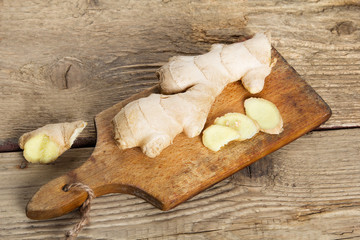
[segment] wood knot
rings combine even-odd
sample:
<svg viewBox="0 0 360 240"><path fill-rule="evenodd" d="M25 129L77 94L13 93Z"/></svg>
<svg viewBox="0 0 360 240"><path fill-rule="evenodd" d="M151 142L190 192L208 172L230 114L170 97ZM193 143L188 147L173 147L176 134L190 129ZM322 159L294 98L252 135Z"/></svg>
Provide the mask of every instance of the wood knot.
<svg viewBox="0 0 360 240"><path fill-rule="evenodd" d="M50 68L50 77L52 84L56 86L60 89L67 89L77 87L82 84L80 83L88 78L88 77L83 64L80 60L73 57L64 57L53 64Z"/></svg>
<svg viewBox="0 0 360 240"><path fill-rule="evenodd" d="M332 33L336 33L338 36L345 35L349 35L356 31L356 25L351 21L345 21L343 22L338 23L330 30Z"/></svg>

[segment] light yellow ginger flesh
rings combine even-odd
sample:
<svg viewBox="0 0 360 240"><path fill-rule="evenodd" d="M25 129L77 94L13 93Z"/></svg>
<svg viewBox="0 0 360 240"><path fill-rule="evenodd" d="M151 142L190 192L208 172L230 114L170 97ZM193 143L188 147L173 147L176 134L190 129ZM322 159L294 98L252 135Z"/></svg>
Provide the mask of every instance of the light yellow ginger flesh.
<svg viewBox="0 0 360 240"><path fill-rule="evenodd" d="M228 113L223 116L216 118L214 122L215 125L212 125L205 130L202 138L204 146L214 151L218 151L223 146L233 140L236 140L240 141L252 138L260 130L266 133L273 134L280 134L283 130L283 121L280 113L275 104L267 100L260 98L250 98L245 100L244 104L246 113L247 115L239 113ZM228 130L228 128L235 130L238 134L240 138L233 139L234 133ZM223 126L227 128L221 129L215 126Z"/></svg>
<svg viewBox="0 0 360 240"><path fill-rule="evenodd" d="M60 149L59 145L55 142L50 140L49 136L48 136L44 134L39 134L31 138L25 143L24 147L24 151L23 155L27 161L35 163L41 162L42 163L48 163L54 161L59 155Z"/></svg>
<svg viewBox="0 0 360 240"><path fill-rule="evenodd" d="M228 113L223 116L215 119L214 124L219 125L226 126L231 128L235 130L239 133L239 138L236 140L240 141L252 138L253 136L259 132L259 129L256 123L251 119L245 115L240 113Z"/></svg>
<svg viewBox="0 0 360 240"><path fill-rule="evenodd" d="M203 132L202 141L204 145L208 148L213 151L218 151L224 146L230 142L239 139L240 135L238 131L232 128L220 125L211 125L210 127L206 128Z"/></svg>
<svg viewBox="0 0 360 240"><path fill-rule="evenodd" d="M26 133L21 136L19 140L19 144L20 148L24 150L23 154L26 160L33 163L42 163L46 164L54 161L64 152L69 149L77 137L85 127L86 127L87 123L83 121L77 121L75 122L67 123L49 124L42 127L33 131Z"/></svg>
<svg viewBox="0 0 360 240"><path fill-rule="evenodd" d="M241 79L244 86L250 93L258 93L263 89L265 78L270 74L272 66L271 61L271 50L270 37L262 33L258 33L253 38L243 42L228 45L214 44L209 52L199 56L179 56L173 57L156 72L160 82L161 94L152 94L148 97L137 100L126 105L113 119L114 131L114 138L120 148L125 149L139 146L146 155L153 158L159 155L163 149L170 145L177 134L183 132L189 137L194 137L200 134L206 121L208 114L216 96L220 94L227 84Z"/></svg>
<svg viewBox="0 0 360 240"><path fill-rule="evenodd" d="M261 131L266 133L273 134L280 134L283 130L283 121L280 113L276 105L269 101L261 98L250 98L245 100L244 104L246 115L255 121L259 126Z"/></svg>

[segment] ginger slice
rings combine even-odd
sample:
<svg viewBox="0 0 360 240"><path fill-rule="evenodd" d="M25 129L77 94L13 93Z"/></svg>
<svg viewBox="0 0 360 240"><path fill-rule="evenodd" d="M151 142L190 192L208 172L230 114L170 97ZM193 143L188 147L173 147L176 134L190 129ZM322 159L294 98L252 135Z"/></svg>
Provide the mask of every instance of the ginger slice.
<svg viewBox="0 0 360 240"><path fill-rule="evenodd" d="M246 114L248 116L256 122L260 126L260 131L271 134L280 134L283 130L283 121L280 113L276 105L269 101L261 98L257 98L251 97L253 98L246 99L244 103Z"/></svg>
<svg viewBox="0 0 360 240"><path fill-rule="evenodd" d="M223 116L216 118L214 124L219 125L226 126L234 129L237 130L240 136L237 140L241 141L244 140L252 138L253 136L259 132L259 129L256 123L250 118L243 114L239 113L228 113Z"/></svg>
<svg viewBox="0 0 360 240"><path fill-rule="evenodd" d="M223 146L234 140L238 139L241 135L237 131L229 127L218 125L211 125L211 126L204 130L203 132L202 141L204 145L205 146L211 150L216 152L220 150Z"/></svg>
<svg viewBox="0 0 360 240"><path fill-rule="evenodd" d="M283 121L279 111L273 102L260 98L250 98L245 100L244 105L245 107L246 115L239 113L229 113L215 119L214 124L207 128L203 133L202 139L204 146L215 152L220 150L225 145L234 140L240 141L252 138L259 130L271 134L278 134L283 131Z"/></svg>
<svg viewBox="0 0 360 240"><path fill-rule="evenodd" d="M83 121L77 121L75 122L67 123L49 124L42 127L33 131L26 133L21 136L19 140L19 145L21 149L24 149L23 155L28 162L37 163L42 163L46 164L54 161L63 153L71 147L76 138L86 126L88 124Z"/></svg>
<svg viewBox="0 0 360 240"><path fill-rule="evenodd" d="M60 152L60 148L58 144L50 139L46 134L39 134L31 138L25 143L24 148L24 152L23 154L26 160L33 163L49 163L53 161L58 157Z"/></svg>

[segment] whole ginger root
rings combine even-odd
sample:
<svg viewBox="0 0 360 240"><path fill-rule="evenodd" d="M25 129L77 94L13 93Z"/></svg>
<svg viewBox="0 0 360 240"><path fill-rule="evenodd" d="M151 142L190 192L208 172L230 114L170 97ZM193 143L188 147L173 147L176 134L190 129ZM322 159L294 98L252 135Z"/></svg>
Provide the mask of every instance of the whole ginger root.
<svg viewBox="0 0 360 240"><path fill-rule="evenodd" d="M83 121L74 121L76 122L66 123L49 124L40 128L22 135L19 140L19 144L20 148L24 150L23 154L25 159L29 162L36 163L41 163L46 164L54 161L63 153L70 148L73 143L77 137L82 131L86 127L87 123Z"/></svg>
<svg viewBox="0 0 360 240"><path fill-rule="evenodd" d="M173 57L156 72L160 82L161 94L152 94L145 98L139 99L126 105L113 119L115 139L120 149L125 149L139 146L146 155L153 158L159 155L161 151L171 144L176 135L184 131L188 137L195 137L201 133L212 105L215 99L229 83L241 80L244 87L251 93L258 93L263 89L265 78L269 75L274 64L271 61L271 51L270 36L259 32L253 38L246 41L229 45L217 44L212 45L210 52L196 56L179 56Z"/></svg>

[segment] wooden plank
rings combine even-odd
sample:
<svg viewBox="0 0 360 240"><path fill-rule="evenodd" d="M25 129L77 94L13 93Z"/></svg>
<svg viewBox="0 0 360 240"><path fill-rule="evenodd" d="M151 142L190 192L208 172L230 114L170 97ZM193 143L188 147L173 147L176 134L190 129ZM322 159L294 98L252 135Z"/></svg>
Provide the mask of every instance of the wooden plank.
<svg viewBox="0 0 360 240"><path fill-rule="evenodd" d="M255 239L356 239L360 237L360 168L358 161L360 154L360 129L312 132L223 181L170 211L162 212L144 201L133 196L116 194L95 198L91 215L91 224L82 231L79 238L86 239ZM24 210L26 203L39 187L50 180L80 165L93 152L92 148L68 150L54 165L30 165L24 169L18 168L22 161L21 152L0 153L0 210L1 214L0 227L0 239L57 239L63 236L63 231L70 228L78 219L78 215L73 213L49 221L34 221L26 218Z"/></svg>
<svg viewBox="0 0 360 240"><path fill-rule="evenodd" d="M4 113L0 119L0 151L18 150L17 139L23 133L49 123L82 119L90 123L77 143L78 146L95 145L95 131L92 119L96 114L114 104L156 83L155 70L171 56L181 54L194 54L205 52L212 42L233 42L239 40L240 36L268 30L272 31L274 45L285 58L321 95L333 110L333 116L322 128L355 127L360 125L360 87L358 83L360 59L360 19L358 2L341 0L308 2L298 1L246 1L242 0L224 1L167 1L153 0L144 2L138 1L97 1L77 0L70 3L62 1L55 1L50 4L36 1L0 1L0 53L0 111Z"/></svg>

